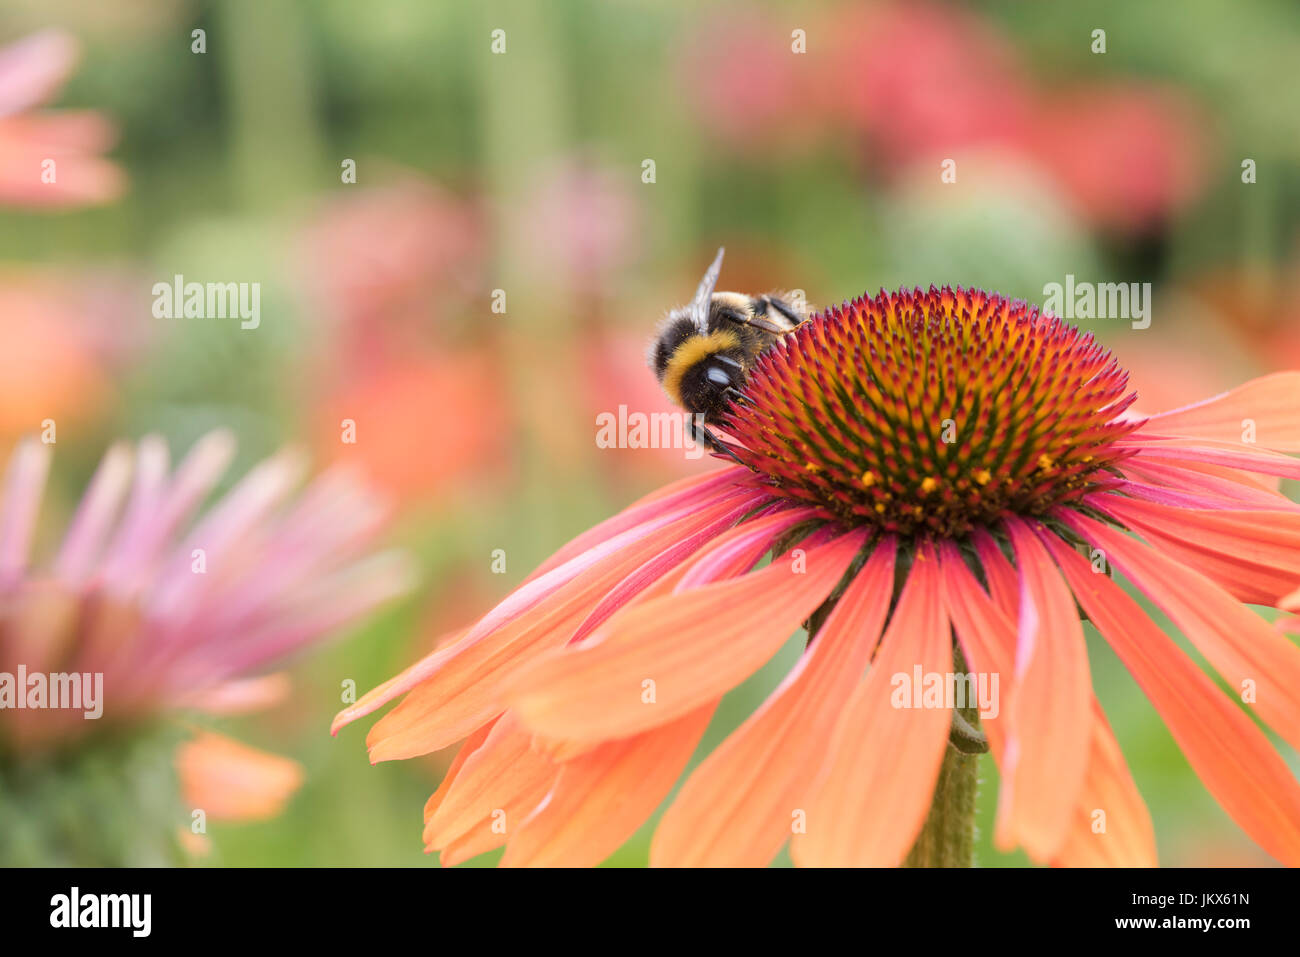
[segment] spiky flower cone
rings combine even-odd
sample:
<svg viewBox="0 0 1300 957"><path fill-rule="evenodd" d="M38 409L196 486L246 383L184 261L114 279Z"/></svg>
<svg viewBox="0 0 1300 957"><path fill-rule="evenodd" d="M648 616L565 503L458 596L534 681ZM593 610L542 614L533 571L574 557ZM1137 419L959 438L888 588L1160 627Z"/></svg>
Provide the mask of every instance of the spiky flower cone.
<svg viewBox="0 0 1300 957"><path fill-rule="evenodd" d="M1136 398L1126 393L1127 375L1093 338L1028 305L981 291L933 287L856 299L816 317L762 357L746 391L751 401L736 408L729 424L743 462L772 479L783 495L825 507L848 525L865 525L906 535L929 533L953 537L993 523L1004 513L1043 517L1056 505L1116 486L1115 464L1130 454L1113 444L1139 424L1114 421Z"/></svg>

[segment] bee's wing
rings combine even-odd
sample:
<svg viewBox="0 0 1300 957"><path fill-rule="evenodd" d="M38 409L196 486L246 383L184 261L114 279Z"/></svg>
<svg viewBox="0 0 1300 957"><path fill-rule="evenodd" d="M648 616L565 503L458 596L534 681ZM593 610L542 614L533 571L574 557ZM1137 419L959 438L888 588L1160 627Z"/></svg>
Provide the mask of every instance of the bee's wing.
<svg viewBox="0 0 1300 957"><path fill-rule="evenodd" d="M714 261L704 275L698 287L690 308L690 316L702 335L707 335L709 331L708 327L711 298L719 277L725 249L720 247Z"/></svg>

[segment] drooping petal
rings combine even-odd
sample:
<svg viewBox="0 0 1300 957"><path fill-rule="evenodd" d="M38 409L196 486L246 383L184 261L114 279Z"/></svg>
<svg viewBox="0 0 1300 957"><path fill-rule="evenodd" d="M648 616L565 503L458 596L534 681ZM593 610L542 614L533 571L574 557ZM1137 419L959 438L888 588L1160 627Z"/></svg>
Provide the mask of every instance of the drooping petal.
<svg viewBox="0 0 1300 957"><path fill-rule="evenodd" d="M1163 719L1187 759L1209 791L1247 834L1269 853L1288 866L1300 865L1300 787L1259 728L1180 650L1126 593L1064 544L1049 544L1084 610L1132 674Z"/></svg>
<svg viewBox="0 0 1300 957"><path fill-rule="evenodd" d="M1125 763L1098 702L1091 697L1092 731L1087 770L1064 845L1050 863L1063 866L1155 866L1157 862L1154 832L1150 816ZM943 543L940 553L946 607L963 648L969 669L992 680L1012 673L1016 643L1015 607L1005 609L984 593L953 543ZM995 760L1002 766L1005 745L1004 708L997 692L991 695L996 706L980 717ZM990 553L979 549L987 578L994 580L1016 573L999 550ZM1098 830L1098 810L1105 815ZM990 536L986 543L996 548Z"/></svg>
<svg viewBox="0 0 1300 957"><path fill-rule="evenodd" d="M539 565L525 580L525 584L555 569L613 537L644 523L690 506L705 504L736 486L749 484L750 472L732 465L698 475L687 476L648 494L608 519L580 534L560 548Z"/></svg>
<svg viewBox="0 0 1300 957"><path fill-rule="evenodd" d="M1137 788L1100 704L1092 698L1093 728L1088 770L1081 795L1066 842L1052 864L1067 867L1155 867L1158 863L1155 836L1149 812Z"/></svg>
<svg viewBox="0 0 1300 957"><path fill-rule="evenodd" d="M1013 564L1006 557L992 535L983 529L974 532L973 538L979 560L989 587L989 593L1000 609L1015 621L1019 619L1020 595L1019 577ZM1010 675L1012 670L1008 668L1005 674Z"/></svg>
<svg viewBox="0 0 1300 957"><path fill-rule="evenodd" d="M545 737L590 742L632 735L668 722L720 697L763 665L829 594L866 538L862 531L848 533L828 544L807 548L805 568L786 556L758 572L647 600L622 610L582 645L564 648L518 677L513 703L527 724Z"/></svg>
<svg viewBox="0 0 1300 957"><path fill-rule="evenodd" d="M893 588L896 541L891 537L877 544L870 559L849 584L798 665L777 690L692 773L657 828L651 850L651 863L656 866L766 866L790 836L796 809L808 807L808 785L822 764L834 728L847 700L868 665L889 608Z"/></svg>
<svg viewBox="0 0 1300 957"><path fill-rule="evenodd" d="M1252 510L1172 508L1111 495L1105 499L1108 511L1173 557L1217 582L1238 600L1255 604L1272 605L1300 584L1300 512Z"/></svg>
<svg viewBox="0 0 1300 957"><path fill-rule="evenodd" d="M678 568L646 592L646 599L735 578L751 570L774 547L774 542L797 525L803 524L815 510L796 508L772 513L747 522L718 537L692 564ZM533 745L558 762L568 761L596 747L600 743L592 739L557 738L538 733L534 735ZM833 533L832 528L822 528L801 541L799 547L806 549L827 540Z"/></svg>
<svg viewBox="0 0 1300 957"><path fill-rule="evenodd" d="M530 736L512 713L506 712L492 727L482 745L470 753L457 772L450 786L425 823L424 836L427 848L444 850L442 864L449 866L506 842L548 792L559 770L549 759L530 748ZM461 852L448 855L446 848L459 841Z"/></svg>
<svg viewBox="0 0 1300 957"><path fill-rule="evenodd" d="M1115 529L1077 513L1061 511L1059 517L1085 539L1105 551L1107 561L1122 572L1141 592L1163 610L1233 688L1240 692L1253 691L1252 707L1264 721L1293 746L1300 746L1300 651L1266 622L1202 574ZM1104 510L1107 503L1104 496L1091 501Z"/></svg>
<svg viewBox="0 0 1300 957"><path fill-rule="evenodd" d="M661 582L668 571L677 567L696 554L711 541L720 539L715 526L707 526L693 535L682 538L632 572L622 581L608 592L575 631L569 642L575 644L584 640L621 608L656 582ZM782 512L776 519L775 528L789 528L814 512L809 509L793 509ZM750 500L745 500L745 504L727 516L728 520L739 517L750 508ZM751 530L755 527L751 523L745 527Z"/></svg>
<svg viewBox="0 0 1300 957"><path fill-rule="evenodd" d="M444 775L438 787L426 802L424 809L425 827L442 804L468 758L481 748L496 723L500 720L499 716L490 720L466 738ZM427 845L428 839L426 834L425 840Z"/></svg>
<svg viewBox="0 0 1300 957"><path fill-rule="evenodd" d="M1021 585L1020 607L1014 675L1010 691L1004 780L999 796L998 845L1006 849L1019 842L1036 859L1050 859L1062 848L1086 771L1091 730L1091 681L1082 630L1072 596L1028 523L1010 517L1004 522L1015 550Z"/></svg>
<svg viewBox="0 0 1300 957"><path fill-rule="evenodd" d="M946 675L953 670L950 625L942 606L936 555L929 546L922 546L914 557L908 579L880 643L874 662L851 696L838 723L806 814L806 833L796 833L791 840L791 856L799 866L895 866L903 860L925 821L947 743L952 713L945 707L909 707L912 701L896 701L896 675L912 676L918 666L924 675Z"/></svg>
<svg viewBox="0 0 1300 957"><path fill-rule="evenodd" d="M1142 431L1224 442L1240 442L1247 423L1253 424L1256 442L1263 447L1286 452L1300 452L1300 373L1295 371L1282 371L1257 378L1229 391L1182 408L1151 416Z"/></svg>
<svg viewBox="0 0 1300 957"><path fill-rule="evenodd" d="M1162 463L1149 457L1135 458L1126 461L1123 467L1126 478L1146 483L1148 487L1154 487L1170 493L1188 493L1213 502L1213 507L1280 509L1300 509L1299 505L1272 489L1259 488L1255 483L1248 484L1238 480L1246 473L1235 473L1236 481L1224 476L1189 467Z"/></svg>
<svg viewBox="0 0 1300 957"><path fill-rule="evenodd" d="M1120 448L1134 450L1139 461L1205 464L1226 467L1243 471L1300 479L1300 460L1290 456L1247 445L1224 443L1212 443L1207 440L1185 441L1171 438L1165 441L1156 441L1166 437L1143 435L1144 442L1118 444Z"/></svg>
<svg viewBox="0 0 1300 957"><path fill-rule="evenodd" d="M715 710L715 701L659 727L622 740L609 741L561 765L559 777L538 807L509 842L501 866L522 867L586 867L598 865L634 833L670 792L697 746Z"/></svg>
<svg viewBox="0 0 1300 957"><path fill-rule="evenodd" d="M618 536L538 579L533 584L540 587L550 576L568 576L561 583L538 595L517 601L512 609L504 610L509 598L458 639L438 646L431 654L369 692L334 718L332 732L407 692L421 687L420 701L412 701L403 712L381 731L378 725L370 732L377 742L392 733L430 723L426 719L436 711L441 712L436 725L425 728L433 737L396 746L393 755L428 752L453 743L499 710L496 684L485 679L528 661L526 654L565 643L602 597L643 564L684 538L704 529L724 530L751 499L729 497L686 515L669 514ZM461 697L459 717L452 716L445 703ZM512 594L511 598L531 589L527 584Z"/></svg>

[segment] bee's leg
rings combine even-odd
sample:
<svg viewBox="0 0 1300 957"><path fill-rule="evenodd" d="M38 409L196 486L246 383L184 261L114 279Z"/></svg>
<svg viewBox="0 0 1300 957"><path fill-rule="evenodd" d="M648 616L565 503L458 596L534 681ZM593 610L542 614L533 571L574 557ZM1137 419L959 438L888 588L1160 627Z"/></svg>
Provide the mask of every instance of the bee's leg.
<svg viewBox="0 0 1300 957"><path fill-rule="evenodd" d="M686 413L687 427L691 437L694 442L703 446L712 452L724 454L738 464L744 464L732 449L717 438L708 427L698 422L694 414Z"/></svg>
<svg viewBox="0 0 1300 957"><path fill-rule="evenodd" d="M755 404L747 395L734 387L728 387L722 392L731 402L753 407Z"/></svg>
<svg viewBox="0 0 1300 957"><path fill-rule="evenodd" d="M805 320L786 304L782 300L765 296L764 299L769 305L780 313L796 326L802 324Z"/></svg>

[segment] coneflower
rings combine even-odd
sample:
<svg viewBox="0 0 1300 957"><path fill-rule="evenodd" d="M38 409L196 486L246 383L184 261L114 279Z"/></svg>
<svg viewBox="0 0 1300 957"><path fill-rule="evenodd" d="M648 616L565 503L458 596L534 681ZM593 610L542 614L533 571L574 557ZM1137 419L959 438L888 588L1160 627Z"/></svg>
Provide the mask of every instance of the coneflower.
<svg viewBox="0 0 1300 957"><path fill-rule="evenodd" d="M1025 304L976 290L930 288L859 299L817 316L763 356L728 424L737 463L658 491L569 543L477 623L337 716L337 728L405 694L367 736L372 761L406 758L467 740L425 811L424 842L449 865L505 843L504 864L595 865L634 832L674 788L723 695L759 669L806 622L811 633L806 652L773 695L690 774L656 830L650 861L663 865L765 865L788 843L796 865L965 864L970 858L975 751L989 749L1001 770L995 843L1056 865L1155 864L1152 822L1092 690L1080 608L1143 688L1206 787L1247 834L1282 863L1300 864L1300 788L1254 719L1300 746L1300 649L1242 603L1276 605L1300 585L1300 508L1277 491L1274 477L1299 475L1300 417L1300 373L1276 373L1194 406L1141 419L1131 414L1126 372L1092 337ZM1000 678L997 708L959 710L928 681L966 673ZM1111 577L1119 573L1169 617L1230 688L1225 694ZM898 693L913 675L925 678L926 695Z"/></svg>
<svg viewBox="0 0 1300 957"><path fill-rule="evenodd" d="M284 675L264 673L286 657L339 630L411 585L409 562L403 554L369 553L386 511L368 489L341 470L325 473L299 493L304 463L294 453L282 452L255 467L196 521L195 517L234 456L233 436L218 431L201 438L173 471L161 437L114 445L105 455L56 552L48 562L30 558L53 446L27 438L12 453L0 492L0 802L7 824L0 836L0 860L7 863L156 864L169 861L169 840L197 808L214 820L266 816L280 807L302 779L298 764L202 731L187 743L177 713L240 713L271 704L288 690ZM74 702L91 686L96 700ZM159 787L174 775L174 788Z"/></svg>

